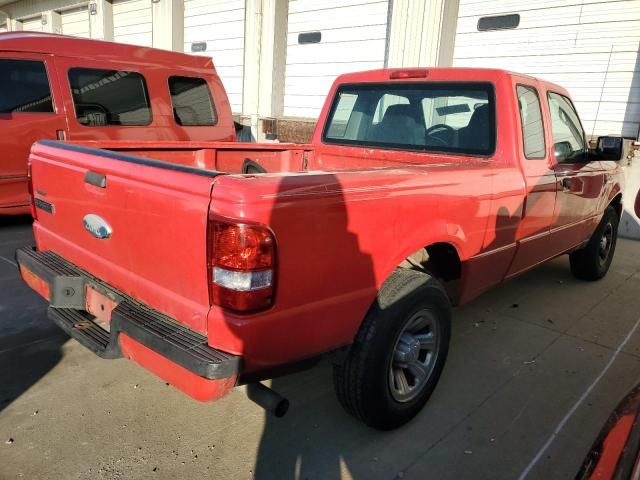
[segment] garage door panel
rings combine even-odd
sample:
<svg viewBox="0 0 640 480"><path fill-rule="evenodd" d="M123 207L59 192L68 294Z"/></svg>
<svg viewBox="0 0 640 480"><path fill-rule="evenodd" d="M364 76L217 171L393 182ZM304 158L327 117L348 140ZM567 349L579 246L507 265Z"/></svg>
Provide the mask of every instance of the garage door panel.
<svg viewBox="0 0 640 480"><path fill-rule="evenodd" d="M315 0L290 0L289 5L289 13L307 13L348 6L373 6L377 3L387 5L386 0L378 0L374 1L370 0L325 0L321 1Z"/></svg>
<svg viewBox="0 0 640 480"><path fill-rule="evenodd" d="M185 0L184 5L185 10L184 27L185 52L191 53L193 43L206 42L206 51L193 53L212 57L216 69L224 85L234 112L242 112L242 106L244 57L244 31L245 5L244 0Z"/></svg>
<svg viewBox="0 0 640 480"><path fill-rule="evenodd" d="M0 33L3 32L7 32L8 30L6 23L2 23L4 24L0 24Z"/></svg>
<svg viewBox="0 0 640 480"><path fill-rule="evenodd" d="M39 32L43 31L42 19L40 15L38 17L22 20L22 29L25 31L35 31Z"/></svg>
<svg viewBox="0 0 640 480"><path fill-rule="evenodd" d="M338 58L341 62L362 61L376 61L380 59L380 49L384 52L385 44L385 39L379 40L368 40L356 42L350 42L347 49L343 43L334 43L326 44L322 43L307 45L294 45L289 47L287 53L288 62L293 63L312 63L321 62L325 63L334 61Z"/></svg>
<svg viewBox="0 0 640 480"><path fill-rule="evenodd" d="M321 75L325 75L335 80L335 76L356 71L373 69L377 68L381 68L380 62L348 62L346 63L306 64L297 64L287 65L287 82L290 83L295 79L305 79L303 84L307 84L308 79Z"/></svg>
<svg viewBox="0 0 640 480"><path fill-rule="evenodd" d="M152 24L152 13L151 0L113 0L114 41L118 42L146 46L152 46L153 41Z"/></svg>
<svg viewBox="0 0 640 480"><path fill-rule="evenodd" d="M591 0L577 4L561 0L551 5L545 0L535 3L510 0L500 2L461 0L453 66L488 67L504 68L543 78L562 85L571 93L588 134L620 134L635 137L640 119L640 0L615 1ZM519 13L522 19L518 28L502 31L480 32L476 29L480 16Z"/></svg>
<svg viewBox="0 0 640 480"><path fill-rule="evenodd" d="M77 8L60 12L61 25L62 33L66 35L70 35L87 38L90 38L90 24L88 6L83 6Z"/></svg>
<svg viewBox="0 0 640 480"><path fill-rule="evenodd" d="M383 67L386 43L388 4L387 0L375 1L352 0L342 1L328 0L321 2L306 0L290 0L289 5L284 111L287 116L317 117L332 83L338 75L349 72ZM321 42L312 44L299 44L298 37L299 33L321 31Z"/></svg>
<svg viewBox="0 0 640 480"><path fill-rule="evenodd" d="M386 25L387 17L387 6L383 8L375 8L364 10L360 7L348 7L329 10L323 15L318 15L319 18L314 18L314 16L305 14L289 15L290 20L288 32L295 33L310 31L337 29L340 28L349 28L355 26L378 25ZM318 11L313 13L317 15Z"/></svg>
<svg viewBox="0 0 640 480"><path fill-rule="evenodd" d="M322 30L322 44L346 42L362 41L362 39L373 39L386 40L386 25L382 25L372 25L360 27L355 27L347 29L336 29ZM298 40L299 32L297 33L289 33L287 37L287 46L295 46L299 45Z"/></svg>
<svg viewBox="0 0 640 480"><path fill-rule="evenodd" d="M204 25L217 25L235 21L244 22L245 13L243 8L237 8L229 10L217 11L213 11L209 6L203 6L189 11L189 17L185 17L185 27L188 20L189 24Z"/></svg>
<svg viewBox="0 0 640 480"><path fill-rule="evenodd" d="M232 22L225 24L216 25L213 29L210 25L189 25L185 20L185 41L190 38L189 42L208 40L215 41L231 39L238 39L242 41L242 48L244 48L244 22Z"/></svg>

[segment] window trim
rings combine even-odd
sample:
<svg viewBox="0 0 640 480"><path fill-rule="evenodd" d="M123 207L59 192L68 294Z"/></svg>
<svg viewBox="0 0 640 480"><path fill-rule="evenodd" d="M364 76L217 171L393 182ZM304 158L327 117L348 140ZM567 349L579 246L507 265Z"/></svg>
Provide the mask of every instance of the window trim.
<svg viewBox="0 0 640 480"><path fill-rule="evenodd" d="M548 157L548 153L546 139L546 133L542 102L539 93L538 88L534 86L522 83L517 83L515 91L518 107L520 127L522 138L521 144L524 157L528 160L546 160ZM518 87L521 87L532 90L535 94L538 101L538 105L540 110L540 117L542 126L543 140L543 157L528 157L525 148L525 138L524 126L519 102Z"/></svg>
<svg viewBox="0 0 640 480"><path fill-rule="evenodd" d="M76 123L82 127L91 129L100 128L128 128L147 127L153 124L154 120L153 108L146 78L139 70L133 70L121 69L117 67L113 68L98 68L82 66L73 66L68 68L66 78L70 96L73 106L73 117ZM137 74L141 77L144 87L145 98L149 107L149 122L145 124L125 125L119 125L111 124L95 126L83 124L78 119L75 100L69 76L71 71L71 70L78 69L100 71L124 71Z"/></svg>
<svg viewBox="0 0 640 480"><path fill-rule="evenodd" d="M333 94L332 104L324 121L321 139L323 145L336 145L396 151L404 151L412 153L439 154L479 158L490 158L494 156L498 148L498 113L495 83L488 81L409 81L407 82L360 82L340 84ZM493 123L490 127L490 133L493 146L490 152L484 153L437 148L437 146L432 146L428 149L424 148L413 148L405 144L394 144L388 143L378 144L368 141L329 139L327 135L330 122L338 105L340 92L346 88L357 88L398 87L410 89L421 85L432 85L443 88L476 86L487 89L489 104L493 103Z"/></svg>
<svg viewBox="0 0 640 480"><path fill-rule="evenodd" d="M180 75L171 74L167 78L167 89L171 106L173 120L177 126L184 128L197 128L206 127L210 128L218 125L219 119L218 111L214 99L208 80L205 78L196 76ZM171 90L170 82L172 78L187 78L203 80L207 90L213 111L214 117L214 121L212 124L202 125L183 125L178 122L175 113L173 97Z"/></svg>
<svg viewBox="0 0 640 480"><path fill-rule="evenodd" d="M589 151L588 143L586 133L581 119L573 102L570 97L566 95L550 89L546 89L546 93L548 106L551 131L551 135L552 145L555 145L553 134L553 119L551 114L550 101L550 94L554 94L559 96L565 99L569 104L572 108L575 114L581 129L583 136L584 159L579 162L555 162L558 163L583 163L587 160Z"/></svg>
<svg viewBox="0 0 640 480"><path fill-rule="evenodd" d="M54 91L48 64L45 59L20 57L8 57L0 56L0 61L4 60L13 61L23 61L41 63L44 67L45 73L51 96L52 112L20 112L0 113L0 115L57 115L58 113Z"/></svg>

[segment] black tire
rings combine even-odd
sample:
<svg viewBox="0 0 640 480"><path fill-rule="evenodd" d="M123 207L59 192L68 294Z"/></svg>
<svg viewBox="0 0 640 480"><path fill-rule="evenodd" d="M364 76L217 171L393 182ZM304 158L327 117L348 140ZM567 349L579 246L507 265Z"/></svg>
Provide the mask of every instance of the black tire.
<svg viewBox="0 0 640 480"><path fill-rule="evenodd" d="M598 226L589 241L585 247L570 254L570 265L572 273L577 278L589 281L595 281L604 277L608 271L613 258L617 241L619 218L617 212L613 207L609 206L605 211L603 216Z"/></svg>
<svg viewBox="0 0 640 480"><path fill-rule="evenodd" d="M428 275L414 270L398 269L384 283L366 317L346 358L340 365L334 365L334 385L338 399L346 411L370 426L380 430L388 430L399 427L413 418L422 408L433 392L442 372L448 352L451 328L451 304L442 284ZM421 381L411 375L411 369L406 367L403 386L411 388L407 379L411 377L415 385L413 393L400 401L393 397L401 394L392 386L397 384L397 366L392 370L397 361L398 351L401 335L417 335L413 338L427 338L429 333L413 333L408 330L410 325L418 325L425 321L433 332L434 344L432 356L428 357L428 347L423 347L420 340L420 352L410 365L415 366L416 361L429 362L424 372L428 372ZM412 347L405 353L410 356L415 353ZM424 353L424 361L419 357Z"/></svg>

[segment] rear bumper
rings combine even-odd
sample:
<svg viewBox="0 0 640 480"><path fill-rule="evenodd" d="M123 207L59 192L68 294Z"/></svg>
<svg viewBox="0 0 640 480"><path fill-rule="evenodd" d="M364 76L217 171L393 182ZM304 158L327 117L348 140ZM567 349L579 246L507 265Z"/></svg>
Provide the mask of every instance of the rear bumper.
<svg viewBox="0 0 640 480"><path fill-rule="evenodd" d="M139 303L84 271L52 252L40 252L25 247L16 251L16 258L23 280L50 301L48 317L73 338L102 358L114 359L124 356L133 360L198 400L210 400L221 396L233 387L242 367L241 358L209 347L205 336L191 330L160 313ZM108 331L101 326L91 314L87 312L85 293L88 286L118 304L112 311Z"/></svg>

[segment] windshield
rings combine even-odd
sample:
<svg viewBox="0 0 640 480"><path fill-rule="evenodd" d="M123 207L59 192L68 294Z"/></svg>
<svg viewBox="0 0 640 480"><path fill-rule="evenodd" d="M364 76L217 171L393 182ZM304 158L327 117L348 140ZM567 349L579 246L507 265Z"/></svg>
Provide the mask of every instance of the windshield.
<svg viewBox="0 0 640 480"><path fill-rule="evenodd" d="M341 86L337 92L325 128L323 139L325 143L367 146L385 148L482 155L491 155L495 148L495 112L493 86L487 83L412 83L406 84L358 84Z"/></svg>

